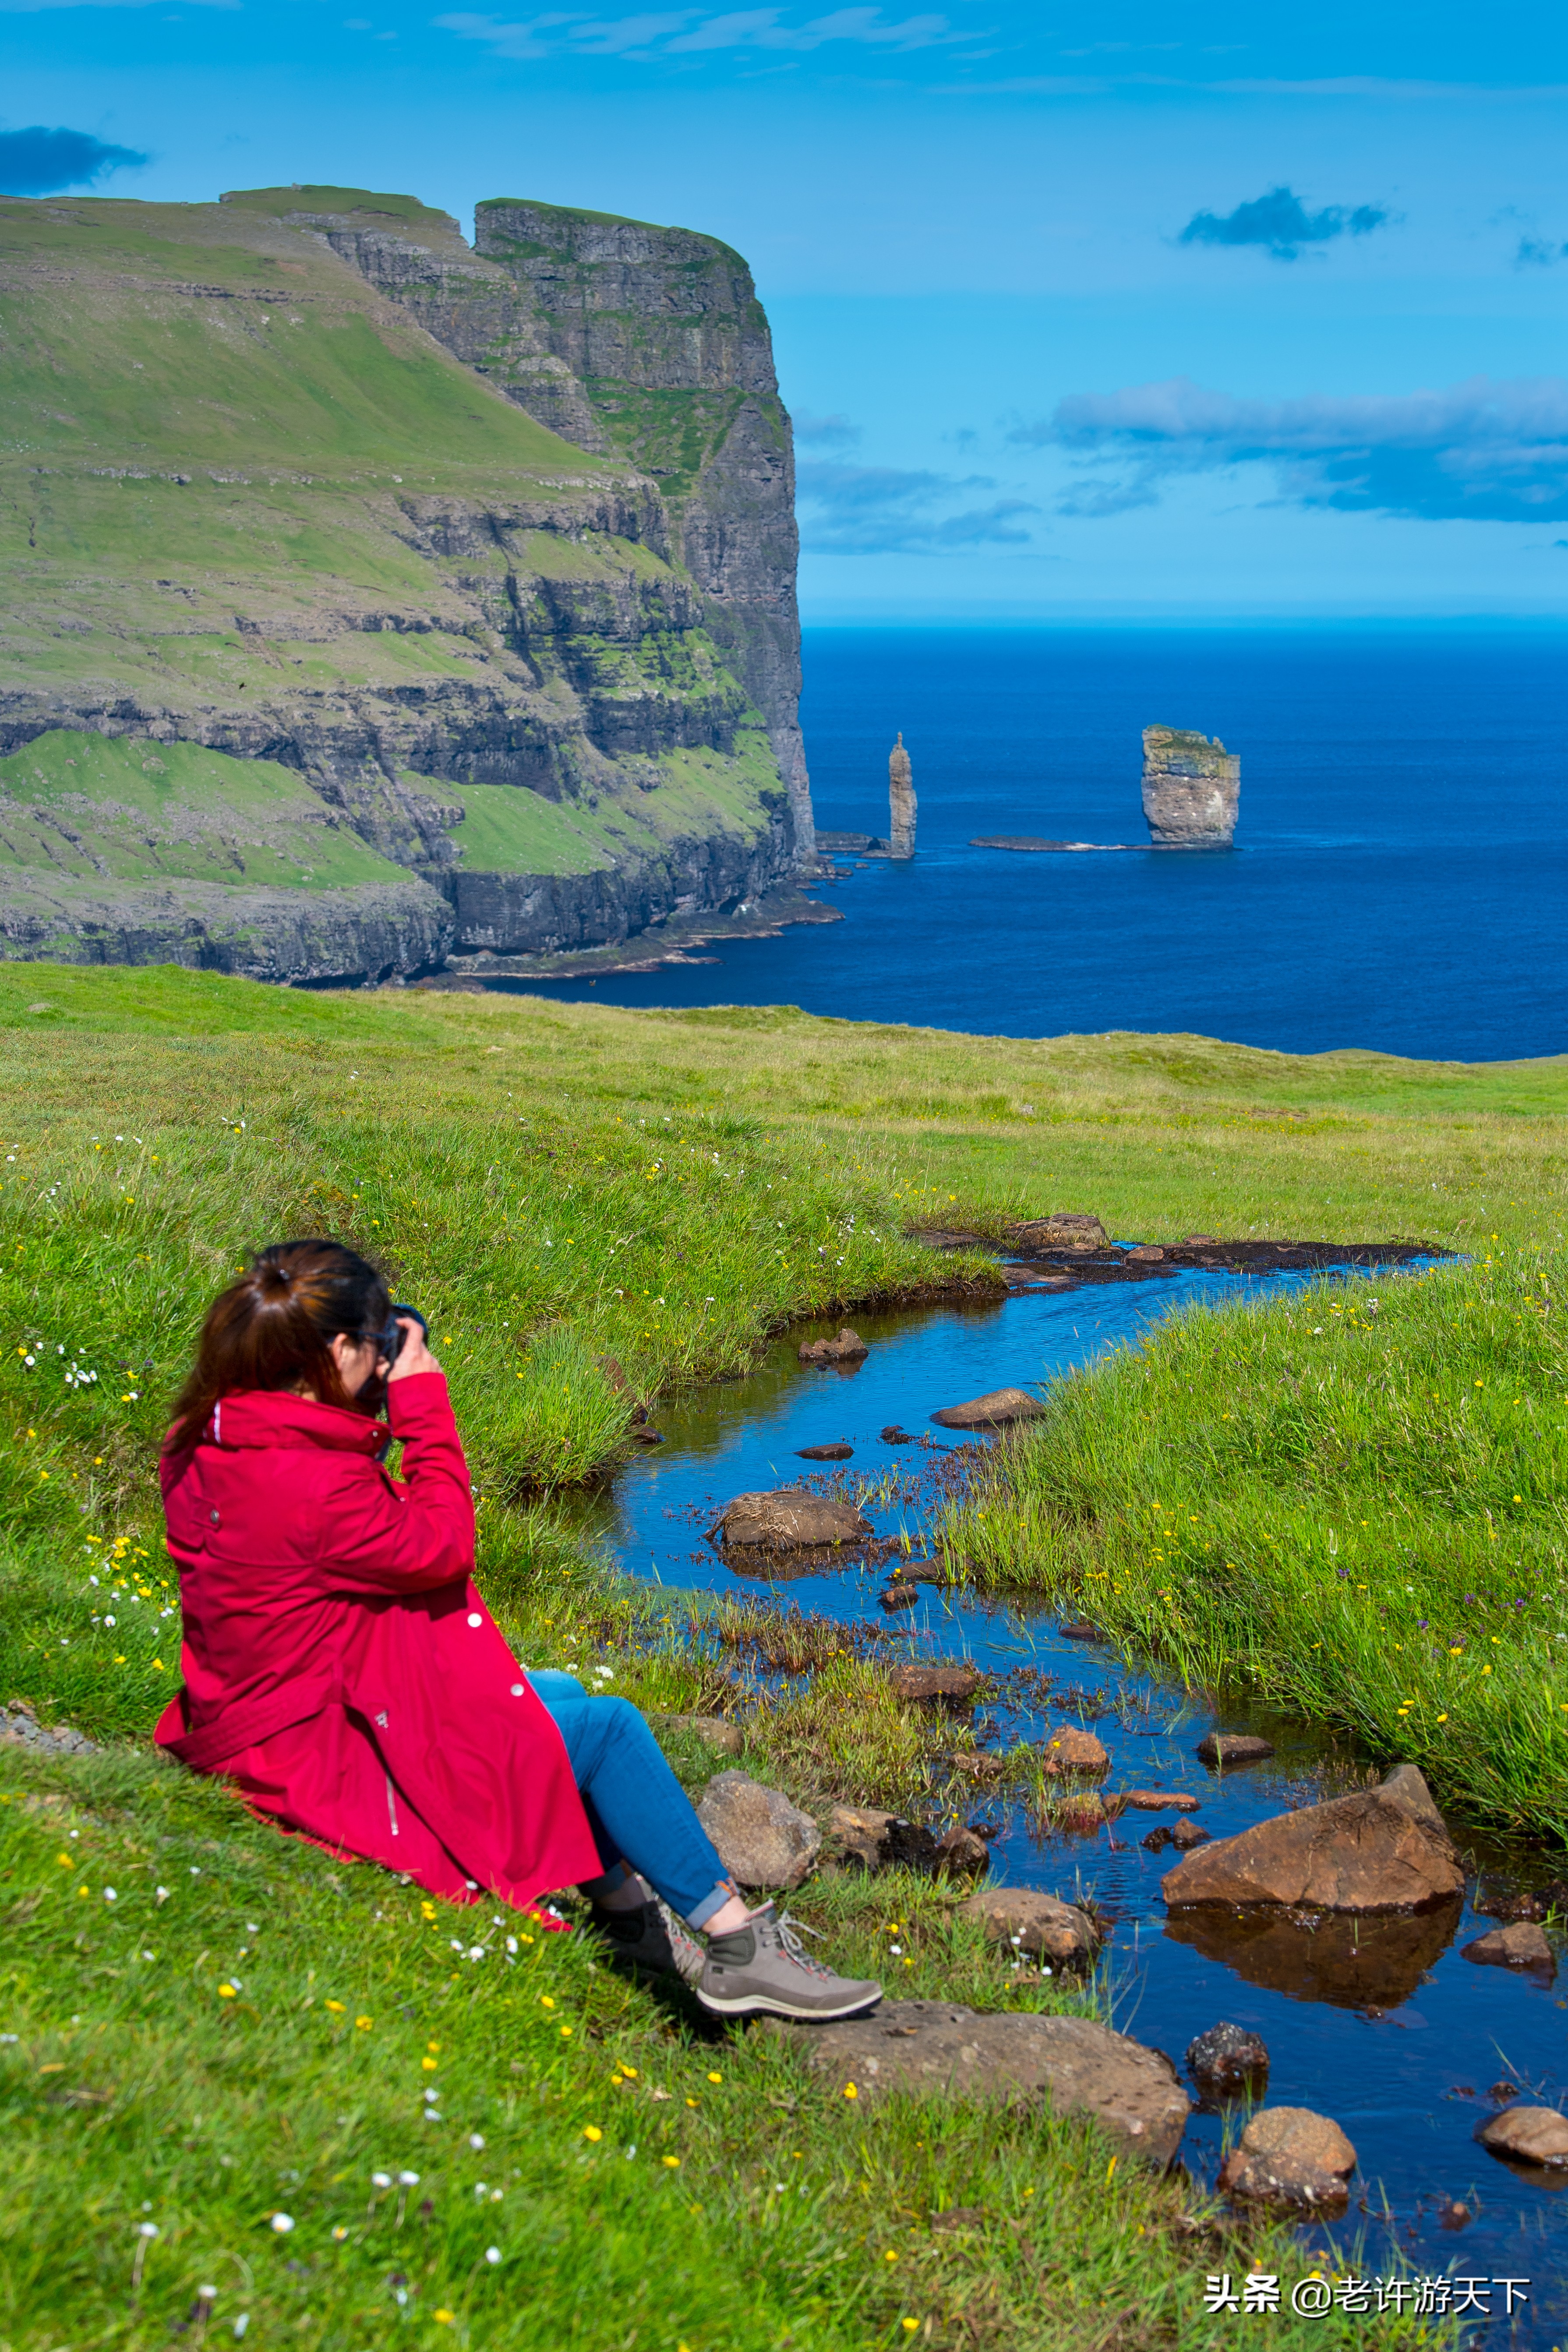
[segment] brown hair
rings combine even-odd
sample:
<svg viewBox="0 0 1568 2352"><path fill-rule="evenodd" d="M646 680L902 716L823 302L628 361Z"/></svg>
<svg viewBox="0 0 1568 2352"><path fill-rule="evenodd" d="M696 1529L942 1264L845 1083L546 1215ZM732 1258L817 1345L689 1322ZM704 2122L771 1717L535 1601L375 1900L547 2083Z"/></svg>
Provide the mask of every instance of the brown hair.
<svg viewBox="0 0 1568 2352"><path fill-rule="evenodd" d="M281 1243L259 1251L247 1272L215 1298L205 1319L195 1362L179 1395L168 1445L195 1444L221 1397L239 1391L287 1389L305 1381L322 1403L369 1412L372 1405L347 1393L330 1349L331 1341L340 1332L356 1339L378 1337L392 1313L386 1281L373 1265L336 1240L317 1239Z"/></svg>

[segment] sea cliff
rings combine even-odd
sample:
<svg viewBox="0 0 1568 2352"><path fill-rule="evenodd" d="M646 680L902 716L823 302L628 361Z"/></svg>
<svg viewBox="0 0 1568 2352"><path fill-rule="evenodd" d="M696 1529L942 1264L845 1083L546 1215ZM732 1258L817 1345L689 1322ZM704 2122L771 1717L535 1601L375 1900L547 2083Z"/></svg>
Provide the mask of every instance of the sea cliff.
<svg viewBox="0 0 1568 2352"><path fill-rule="evenodd" d="M468 947L524 953L618 940L664 917L751 901L786 882L811 850L810 804L799 745L789 425L773 384L766 324L742 262L713 240L539 206L486 206L480 232L508 260L468 248L449 219L405 197L312 188L234 195L215 205L0 200L9 405L20 426L4 460L5 616L0 634L0 755L66 731L207 751L289 772L385 866L283 918L252 857L226 878L171 875L165 847L120 824L113 872L70 865L58 824L27 824L28 775L0 773L0 952L117 961L179 960L283 978L382 977L425 969ZM73 782L78 828L95 791L88 761ZM524 230L549 226L548 268Z"/></svg>

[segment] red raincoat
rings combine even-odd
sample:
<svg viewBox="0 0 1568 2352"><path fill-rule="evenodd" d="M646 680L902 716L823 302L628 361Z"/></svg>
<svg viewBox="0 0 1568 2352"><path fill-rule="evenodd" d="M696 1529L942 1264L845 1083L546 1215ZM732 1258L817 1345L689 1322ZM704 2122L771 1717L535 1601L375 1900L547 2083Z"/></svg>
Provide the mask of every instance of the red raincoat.
<svg viewBox="0 0 1568 2352"><path fill-rule="evenodd" d="M430 1892L460 1900L484 1893L516 1906L602 1869L560 1736L473 1586L474 1517L468 1471L442 1375L426 1372L389 1384L389 1423L276 1391L225 1396L197 1445L165 1454L160 1466L171 1553L181 1570L184 1685L158 1724L157 1739L190 1768L231 1777L252 1807L314 1841L409 1874ZM374 1459L391 1434L404 1442L403 1477L395 1480Z"/></svg>

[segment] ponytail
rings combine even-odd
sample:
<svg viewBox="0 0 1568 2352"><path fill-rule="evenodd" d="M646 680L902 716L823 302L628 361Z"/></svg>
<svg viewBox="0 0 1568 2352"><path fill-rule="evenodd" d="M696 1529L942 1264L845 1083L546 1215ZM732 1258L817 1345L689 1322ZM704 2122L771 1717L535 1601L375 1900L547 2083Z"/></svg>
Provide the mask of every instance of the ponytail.
<svg viewBox="0 0 1568 2352"><path fill-rule="evenodd" d="M385 1282L375 1267L341 1243L321 1238L273 1244L258 1254L247 1272L217 1297L205 1317L195 1365L181 1391L166 1447L170 1450L196 1444L221 1397L238 1391L309 1387L322 1402L350 1410L367 1410L344 1390L330 1344L340 1332L356 1340L379 1336L391 1314L391 1301Z"/></svg>

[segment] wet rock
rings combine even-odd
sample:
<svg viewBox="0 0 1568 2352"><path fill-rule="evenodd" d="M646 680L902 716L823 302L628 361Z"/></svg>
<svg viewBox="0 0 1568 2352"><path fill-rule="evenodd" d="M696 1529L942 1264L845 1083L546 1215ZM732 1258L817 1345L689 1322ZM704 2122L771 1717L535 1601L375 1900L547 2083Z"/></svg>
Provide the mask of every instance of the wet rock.
<svg viewBox="0 0 1568 2352"><path fill-rule="evenodd" d="M988 1870L990 1861L989 1849L984 1840L971 1829L954 1825L936 1840L937 1867L952 1875L972 1875Z"/></svg>
<svg viewBox="0 0 1568 2352"><path fill-rule="evenodd" d="M987 1429L1007 1425L1041 1415L1047 1409L1042 1401L1017 1388L1005 1388L933 1412L930 1418L943 1427L963 1430Z"/></svg>
<svg viewBox="0 0 1568 2352"><path fill-rule="evenodd" d="M1558 2169L1568 2169L1568 2119L1557 2110L1543 2106L1523 2105L1511 2106L1479 2125L1474 2137L1494 2155L1518 2163Z"/></svg>
<svg viewBox="0 0 1568 2352"><path fill-rule="evenodd" d="M893 1696L907 1702L933 1702L959 1708L972 1705L983 1677L973 1666L963 1662L921 1664L910 1662L896 1667L889 1678Z"/></svg>
<svg viewBox="0 0 1568 2352"><path fill-rule="evenodd" d="M958 1916L981 1921L988 1941L1007 1945L1065 1968L1087 1968L1098 1951L1100 1937L1092 1918L1082 1909L1037 1889L989 1888L970 1897L959 1909Z"/></svg>
<svg viewBox="0 0 1568 2352"><path fill-rule="evenodd" d="M744 1749L744 1735L741 1726L724 1717L709 1714L665 1712L653 1714L648 1720L656 1732L694 1735L722 1754L738 1757Z"/></svg>
<svg viewBox="0 0 1568 2352"><path fill-rule="evenodd" d="M905 1430L897 1423L883 1427L879 1433L880 1442L893 1445L910 1444L918 1442L916 1434Z"/></svg>
<svg viewBox="0 0 1568 2352"><path fill-rule="evenodd" d="M919 1600L919 1590L915 1584L896 1582L888 1586L879 1593L879 1603L886 1612L896 1612L913 1606Z"/></svg>
<svg viewBox="0 0 1568 2352"><path fill-rule="evenodd" d="M663 1433L646 1422L632 1427L628 1433L633 1443L645 1445L656 1445L666 1442Z"/></svg>
<svg viewBox="0 0 1568 2352"><path fill-rule="evenodd" d="M1445 2198L1436 2209L1439 2226L1446 2231L1456 2232L1463 2230L1474 2217L1469 2206L1461 2200Z"/></svg>
<svg viewBox="0 0 1568 2352"><path fill-rule="evenodd" d="M1541 1896L1530 1892L1519 1892L1489 1901L1475 1900L1474 1908L1479 1916L1494 1917L1506 1921L1515 1920L1540 1921L1547 1916L1549 1906Z"/></svg>
<svg viewBox="0 0 1568 2352"><path fill-rule="evenodd" d="M1006 1769L1005 1758L993 1752L977 1750L960 1750L945 1759L950 1768L978 1782L999 1779Z"/></svg>
<svg viewBox="0 0 1568 2352"><path fill-rule="evenodd" d="M928 1827L894 1815L889 1822L882 1842L883 1859L888 1865L931 1872L936 1868L938 1851L935 1835Z"/></svg>
<svg viewBox="0 0 1568 2352"><path fill-rule="evenodd" d="M1110 1756L1102 1742L1092 1734L1077 1727L1060 1727L1040 1745L1045 1772L1051 1777L1100 1774L1110 1769Z"/></svg>
<svg viewBox="0 0 1568 2352"><path fill-rule="evenodd" d="M1486 2095L1489 2101L1498 2105L1503 2105L1518 2096L1518 2085L1503 2078L1490 2087Z"/></svg>
<svg viewBox="0 0 1568 2352"><path fill-rule="evenodd" d="M1548 1980L1556 1974L1553 1950L1541 1927L1533 1922L1521 1920L1485 1934L1462 1948L1464 1958L1477 1964L1500 1966L1531 1972Z"/></svg>
<svg viewBox="0 0 1568 2352"><path fill-rule="evenodd" d="M1194 1811L1199 1809L1199 1800L1184 1792L1171 1792L1140 1788L1121 1792L1122 1803L1129 1809L1152 1811L1173 1810L1184 1812Z"/></svg>
<svg viewBox="0 0 1568 2352"><path fill-rule="evenodd" d="M802 1883L821 1846L821 1833L815 1822L781 1794L735 1769L718 1774L709 1784L698 1807L699 1817L729 1871L746 1888L791 1888Z"/></svg>
<svg viewBox="0 0 1568 2352"><path fill-rule="evenodd" d="M1267 2046L1258 2034L1235 2023L1222 2022L1205 2031L1190 2043L1185 2053L1188 2069L1205 2099L1212 2103L1240 2096L1261 2097L1266 2090L1270 2060Z"/></svg>
<svg viewBox="0 0 1568 2352"><path fill-rule="evenodd" d="M1186 1818L1179 1821L1170 1832L1171 1842L1174 1847L1184 1853L1200 1844L1210 1841L1212 1832Z"/></svg>
<svg viewBox="0 0 1568 2352"><path fill-rule="evenodd" d="M853 1449L848 1443L841 1441L796 1449L797 1457L810 1461L841 1461L852 1458Z"/></svg>
<svg viewBox="0 0 1568 2352"><path fill-rule="evenodd" d="M867 1540L874 1532L870 1523L854 1505L836 1497L820 1496L806 1488L784 1488L774 1491L744 1494L731 1500L709 1531L710 1541L761 1550L785 1550Z"/></svg>
<svg viewBox="0 0 1568 2352"><path fill-rule="evenodd" d="M1462 1916L1462 1901L1457 1896L1429 1910L1405 1913L1328 1913L1268 1906L1238 1910L1220 1906L1198 1906L1171 1913L1164 1928L1165 1937L1229 1969L1243 1980L1301 2001L1321 2001L1356 2011L1393 2011L1414 1996L1450 1944Z"/></svg>
<svg viewBox="0 0 1568 2352"><path fill-rule="evenodd" d="M864 2101L892 2091L1027 2106L1048 2102L1058 2113L1086 2111L1103 2126L1119 2153L1134 2154L1161 2168L1172 2161L1191 2107L1169 2059L1090 2020L1022 2012L985 2013L946 2002L886 2000L868 2017L831 2023L801 2025L770 2019L762 2027L796 2043L810 2068L835 2094L834 2105L858 2111Z"/></svg>
<svg viewBox="0 0 1568 2352"><path fill-rule="evenodd" d="M1218 2176L1218 2187L1231 2196L1250 2201L1321 2211L1341 2210L1347 2200L1347 2181L1356 2164L1355 2148L1336 2123L1308 2109L1283 2106L1262 2109L1249 2120L1237 2147L1227 2156Z"/></svg>
<svg viewBox="0 0 1568 2352"><path fill-rule="evenodd" d="M1102 1630L1085 1619L1062 1622L1058 1630L1063 1638L1102 1644L1108 1639Z"/></svg>
<svg viewBox="0 0 1568 2352"><path fill-rule="evenodd" d="M1162 1892L1169 1907L1270 1903L1338 1911L1366 1912L1424 1907L1447 1902L1462 1892L1464 1878L1445 1831L1430 1826L1404 1780L1396 1790L1383 1785L1269 1819L1185 1859L1164 1877Z"/></svg>
<svg viewBox="0 0 1568 2352"><path fill-rule="evenodd" d="M1415 1766L1407 1763L1396 1768L1385 1776L1380 1786L1384 1797L1399 1805L1415 1820L1419 1821L1446 1841L1447 1837L1446 1825L1423 1775Z"/></svg>
<svg viewBox="0 0 1568 2352"><path fill-rule="evenodd" d="M1127 1253L1128 1263L1149 1264L1163 1262L1167 1254L1162 1246L1143 1244L1135 1246Z"/></svg>
<svg viewBox="0 0 1568 2352"><path fill-rule="evenodd" d="M1144 1849L1151 1852L1160 1852L1173 1844L1173 1833L1169 1827L1160 1825L1145 1835L1139 1843Z"/></svg>
<svg viewBox="0 0 1568 2352"><path fill-rule="evenodd" d="M18 1700L0 1708L0 1745L17 1745L46 1754L90 1754L98 1752L96 1745L69 1725L42 1726L30 1705Z"/></svg>
<svg viewBox="0 0 1568 2352"><path fill-rule="evenodd" d="M841 1327L836 1338L803 1342L797 1350L800 1363L813 1365L837 1364L864 1360L869 1352L865 1342L849 1327Z"/></svg>
<svg viewBox="0 0 1568 2352"><path fill-rule="evenodd" d="M1221 1766L1229 1767L1266 1759L1276 1753L1272 1743L1258 1736L1209 1732L1194 1751L1199 1759L1210 1767Z"/></svg>
<svg viewBox="0 0 1568 2352"><path fill-rule="evenodd" d="M1110 1238L1098 1216L1079 1213L1057 1212L1043 1219L1025 1221L1009 1229L1013 1239L1037 1250L1077 1254L1110 1250Z"/></svg>
<svg viewBox="0 0 1568 2352"><path fill-rule="evenodd" d="M829 1837L841 1853L859 1864L866 1870L875 1870L882 1867L882 1840L894 1816L879 1809L852 1807L841 1804L833 1806L827 1824Z"/></svg>

